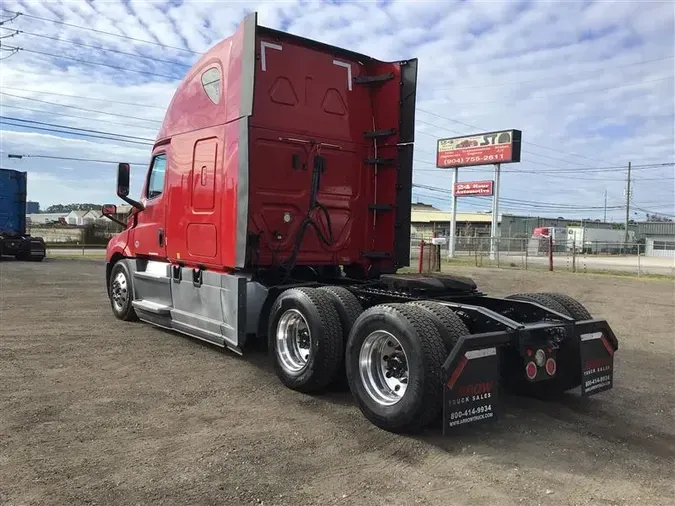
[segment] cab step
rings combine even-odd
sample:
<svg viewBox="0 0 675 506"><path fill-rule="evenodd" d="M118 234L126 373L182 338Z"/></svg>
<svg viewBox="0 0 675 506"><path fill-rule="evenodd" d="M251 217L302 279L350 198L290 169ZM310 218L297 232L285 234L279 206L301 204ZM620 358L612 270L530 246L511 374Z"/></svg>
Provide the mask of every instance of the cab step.
<svg viewBox="0 0 675 506"><path fill-rule="evenodd" d="M135 300L131 302L135 309L162 316L169 316L172 308L170 306L162 304L147 300Z"/></svg>

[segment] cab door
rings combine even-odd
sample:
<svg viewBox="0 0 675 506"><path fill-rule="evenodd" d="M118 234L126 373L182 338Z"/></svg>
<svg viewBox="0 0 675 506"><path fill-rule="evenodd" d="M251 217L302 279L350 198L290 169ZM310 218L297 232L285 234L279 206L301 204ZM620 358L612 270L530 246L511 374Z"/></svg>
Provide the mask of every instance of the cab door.
<svg viewBox="0 0 675 506"><path fill-rule="evenodd" d="M144 205L145 209L138 213L137 224L133 231L132 243L136 254L164 259L166 258L166 229L165 224L167 199L165 188L167 165L167 152L157 152L153 157L145 184L141 201Z"/></svg>

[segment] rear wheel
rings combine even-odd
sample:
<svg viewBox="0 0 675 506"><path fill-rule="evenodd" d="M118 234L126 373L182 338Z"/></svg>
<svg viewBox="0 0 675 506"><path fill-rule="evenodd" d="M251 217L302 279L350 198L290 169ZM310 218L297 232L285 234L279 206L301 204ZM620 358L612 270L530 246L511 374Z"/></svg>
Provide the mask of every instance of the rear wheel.
<svg viewBox="0 0 675 506"><path fill-rule="evenodd" d="M548 294L540 293L520 293L505 297L508 299L520 300L532 302L539 304L547 308L567 316L571 316L563 305Z"/></svg>
<svg viewBox="0 0 675 506"><path fill-rule="evenodd" d="M363 307L355 295L346 288L338 286L324 286L317 288L330 298L339 315L342 331L343 340L345 342L356 320L363 311ZM342 359L334 379L334 386L341 390L346 390L348 386L345 369L344 360L344 354L342 354Z"/></svg>
<svg viewBox="0 0 675 506"><path fill-rule="evenodd" d="M326 387L333 379L341 364L344 348L342 330L338 313L328 295L321 291L311 288L295 288L284 291L274 303L271 312L268 336L268 348L272 355L275 369L280 380L289 388L303 392L317 392Z"/></svg>
<svg viewBox="0 0 675 506"><path fill-rule="evenodd" d="M581 369L580 342L572 336L568 336L561 342L556 356L557 368L555 377L549 380L540 381L534 383L527 381L525 374L525 362L515 348L507 348L502 353L503 384L518 394L526 395L544 400L555 400L568 391L578 387L581 383ZM552 310L576 319L582 314L570 301L578 303L569 297L561 294L547 293L526 293L513 295L506 298L536 302ZM586 310L579 304L584 311Z"/></svg>
<svg viewBox="0 0 675 506"><path fill-rule="evenodd" d="M137 321L138 319L132 304L133 296L131 277L130 271L122 259L121 261L116 262L112 269L109 281L109 295L113 314L119 319L125 321Z"/></svg>
<svg viewBox="0 0 675 506"><path fill-rule="evenodd" d="M452 350L460 337L470 334L470 332L462 320L453 310L446 306L437 302L429 301L415 301L407 304L418 307L424 310L435 325L444 343L446 353L449 354Z"/></svg>
<svg viewBox="0 0 675 506"><path fill-rule="evenodd" d="M569 315L577 321L592 319L590 312L579 302L570 296L560 293L544 293L542 294L554 300L562 306L563 306Z"/></svg>
<svg viewBox="0 0 675 506"><path fill-rule="evenodd" d="M441 369L445 355L445 348L439 332L426 311L420 308L403 304L385 304L367 309L356 322L348 339L345 356L347 376L352 393L361 411L375 425L390 432L418 432L436 417L442 407L442 388Z"/></svg>

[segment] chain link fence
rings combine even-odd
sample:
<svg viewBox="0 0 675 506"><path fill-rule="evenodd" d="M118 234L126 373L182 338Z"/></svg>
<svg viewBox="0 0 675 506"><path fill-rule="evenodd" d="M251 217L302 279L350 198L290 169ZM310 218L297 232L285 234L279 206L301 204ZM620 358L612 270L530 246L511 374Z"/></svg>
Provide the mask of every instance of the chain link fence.
<svg viewBox="0 0 675 506"><path fill-rule="evenodd" d="M468 237L458 236L456 240L454 256L450 257L448 243L440 244L440 257L445 264L451 263L479 267L487 267L513 269L561 271L580 273L613 272L637 275L658 275L675 276L675 258L645 257L645 245L634 242L611 242L589 241L582 243L571 241L553 241L548 238L512 238ZM420 253L423 249L422 244L431 244L433 238L413 237L411 241L411 268L417 268L420 263ZM424 258L426 266L426 252Z"/></svg>
<svg viewBox="0 0 675 506"><path fill-rule="evenodd" d="M98 222L80 226L55 224L30 226L27 231L31 236L42 237L46 244L48 256L71 255L102 255L111 236L119 231L120 227L112 222Z"/></svg>

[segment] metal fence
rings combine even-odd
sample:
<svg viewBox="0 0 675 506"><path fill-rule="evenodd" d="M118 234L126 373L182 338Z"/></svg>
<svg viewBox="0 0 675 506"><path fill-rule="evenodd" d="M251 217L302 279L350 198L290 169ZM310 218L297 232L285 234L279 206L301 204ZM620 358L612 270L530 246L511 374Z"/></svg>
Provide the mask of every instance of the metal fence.
<svg viewBox="0 0 675 506"><path fill-rule="evenodd" d="M645 257L645 245L639 243L609 242L598 242L552 241L548 239L521 238L457 237L454 256L450 259L448 243L440 245L440 257L444 262L479 267L489 267L531 270L542 270L576 272L615 272L640 276L645 274L675 276L675 259L671 258ZM418 237L411 240L411 268L418 268L422 241L431 244L431 238L422 238Z"/></svg>

